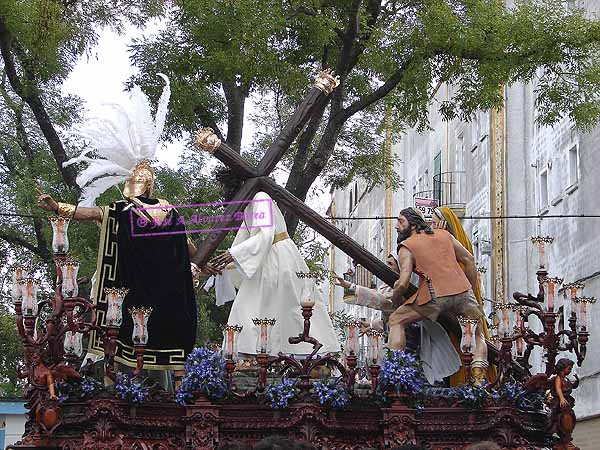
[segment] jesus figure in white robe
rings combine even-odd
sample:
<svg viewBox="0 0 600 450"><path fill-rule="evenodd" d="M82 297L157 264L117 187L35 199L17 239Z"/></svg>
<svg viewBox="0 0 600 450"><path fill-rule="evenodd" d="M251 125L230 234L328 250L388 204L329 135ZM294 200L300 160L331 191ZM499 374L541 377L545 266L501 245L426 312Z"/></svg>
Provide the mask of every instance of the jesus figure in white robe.
<svg viewBox="0 0 600 450"><path fill-rule="evenodd" d="M318 353L339 352L341 348L321 294L315 287L315 279L297 277L299 272L308 273L309 269L295 244L288 235L282 212L266 192L258 192L244 211L244 220L228 253L217 258L216 266L232 260L218 283L231 283L238 289L227 323L244 327L237 338L239 354L255 355L259 330L252 322L253 318L275 318L276 322L270 335L271 355L283 354L308 355L314 350L309 343L289 344L288 338L300 334L303 329L303 318L301 312L301 301L307 297L315 301L309 334L323 345ZM221 286L220 292L235 292ZM216 298L218 304L231 299Z"/></svg>

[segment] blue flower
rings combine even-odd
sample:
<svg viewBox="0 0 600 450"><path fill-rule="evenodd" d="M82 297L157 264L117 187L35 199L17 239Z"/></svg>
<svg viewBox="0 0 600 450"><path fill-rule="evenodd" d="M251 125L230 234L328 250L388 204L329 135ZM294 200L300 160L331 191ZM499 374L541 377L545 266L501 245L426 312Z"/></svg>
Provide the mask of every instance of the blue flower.
<svg viewBox="0 0 600 450"><path fill-rule="evenodd" d="M270 402L271 407L277 409L286 408L291 400L296 397L296 396L299 391L295 386L295 381L283 378L282 383L268 385L265 391L265 396Z"/></svg>
<svg viewBox="0 0 600 450"><path fill-rule="evenodd" d="M128 402L138 404L146 401L149 397L149 388L143 385L143 381L136 381L135 378L131 377L124 373L118 372L116 378L115 389L118 397Z"/></svg>
<svg viewBox="0 0 600 450"><path fill-rule="evenodd" d="M227 393L227 385L225 381L225 361L219 354L204 347L196 348L189 354L185 364L186 374L183 379L180 387L176 394L176 402L183 405L193 402L194 398L193 391L203 391L212 399L219 399L224 397Z"/></svg>
<svg viewBox="0 0 600 450"><path fill-rule="evenodd" d="M86 376L80 380L67 382L63 381L56 383L57 393L60 402L75 401L80 401L92 397L94 394L103 389L103 384L92 378Z"/></svg>
<svg viewBox="0 0 600 450"><path fill-rule="evenodd" d="M423 390L426 381L420 364L412 354L394 350L388 352L387 356L382 365L379 376L379 385L382 390L388 392L392 391L400 394L401 393L412 395L417 395Z"/></svg>
<svg viewBox="0 0 600 450"><path fill-rule="evenodd" d="M458 399L460 405L466 408L473 409L479 409L483 407L486 400L489 396L486 386L475 386L466 385L453 388L449 391L451 396Z"/></svg>
<svg viewBox="0 0 600 450"><path fill-rule="evenodd" d="M330 406L334 408L343 408L349 403L349 395L344 386L334 380L324 383L319 381L314 384L315 393L317 394L320 404Z"/></svg>

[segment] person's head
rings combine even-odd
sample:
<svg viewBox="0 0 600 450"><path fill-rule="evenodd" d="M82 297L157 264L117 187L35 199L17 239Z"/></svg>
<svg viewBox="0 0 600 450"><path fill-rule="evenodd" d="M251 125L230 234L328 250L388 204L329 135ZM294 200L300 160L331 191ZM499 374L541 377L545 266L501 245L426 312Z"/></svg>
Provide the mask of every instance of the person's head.
<svg viewBox="0 0 600 450"><path fill-rule="evenodd" d="M395 257L390 253L386 258L386 265L391 268L394 272L399 273L399 268L398 263Z"/></svg>
<svg viewBox="0 0 600 450"><path fill-rule="evenodd" d="M491 441L483 441L481 442L472 444L468 446L466 450L501 450L501 448L495 443Z"/></svg>
<svg viewBox="0 0 600 450"><path fill-rule="evenodd" d="M230 201L241 187L243 182L230 168L222 167L217 169L215 173L217 181L221 184L223 191L225 201Z"/></svg>
<svg viewBox="0 0 600 450"><path fill-rule="evenodd" d="M573 361L567 358L563 358L559 359L555 366L554 370L554 374L557 374L565 376L570 374L572 369L574 365Z"/></svg>
<svg viewBox="0 0 600 450"><path fill-rule="evenodd" d="M398 244L412 235L412 234L424 232L427 234L433 234L433 230L428 226L420 212L414 208L410 207L402 210L398 216L396 227L398 235Z"/></svg>
<svg viewBox="0 0 600 450"><path fill-rule="evenodd" d="M152 194L154 183L154 171L151 166L149 160L141 160L135 167L132 174L125 182L123 194L126 198L141 196L150 197Z"/></svg>

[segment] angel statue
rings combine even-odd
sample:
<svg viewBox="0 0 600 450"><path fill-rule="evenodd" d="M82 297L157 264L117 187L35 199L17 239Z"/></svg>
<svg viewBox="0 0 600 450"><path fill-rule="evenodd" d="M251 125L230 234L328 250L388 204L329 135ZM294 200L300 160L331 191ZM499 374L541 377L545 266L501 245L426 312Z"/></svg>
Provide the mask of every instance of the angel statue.
<svg viewBox="0 0 600 450"><path fill-rule="evenodd" d="M64 167L76 163L88 163L87 167L77 176L77 184L82 187L82 196L78 206L58 202L45 193L39 196L38 203L41 208L75 220L94 221L100 224L100 238L95 276L91 296L97 308L97 325L105 326L107 307L105 288L125 288L129 290L123 304L123 312L132 307L150 307L154 310L148 324L149 339L145 352L145 369L176 370L175 376L181 376L187 354L192 350L196 339L197 312L192 277L200 274L201 270L191 262L190 257L197 250L186 236L184 222L176 209L166 200L153 197L154 173L151 162L156 153L165 122L170 94L169 78L159 73L166 83L159 101L155 118L151 114L150 101L137 85L133 87L129 103L124 105L111 103L104 106L102 113L86 122L77 134L91 145L78 156L64 163ZM124 313L117 344L116 362L132 367L136 366L132 336L133 322L129 314ZM123 199L104 206L95 206L96 198L105 191L124 181ZM103 355L102 342L96 332L91 331L88 352Z"/></svg>
<svg viewBox="0 0 600 450"><path fill-rule="evenodd" d="M575 404L575 399L571 396L572 391L579 386L579 378L575 374L575 383L568 379L574 365L573 361L567 358L562 358L557 361L553 371L553 376L549 377L545 374L537 374L530 378L524 385L525 390L529 391L537 389L549 390L548 405L551 411L550 424L549 431L553 434L557 433L558 439L553 446L553 450L580 450L572 443L572 435L576 422L576 417L573 409Z"/></svg>
<svg viewBox="0 0 600 450"><path fill-rule="evenodd" d="M28 427L33 426L34 430L33 437L36 438L45 433L51 433L59 424L62 416L62 412L60 407L57 402L58 398L56 392L54 382L64 380L80 380L81 376L76 370L62 363L49 367L45 365L42 359L42 355L40 349L32 349L28 359L29 363L27 370L18 369L18 376L23 379L28 378L28 383L24 392L25 397L27 400L27 407L30 412Z"/></svg>

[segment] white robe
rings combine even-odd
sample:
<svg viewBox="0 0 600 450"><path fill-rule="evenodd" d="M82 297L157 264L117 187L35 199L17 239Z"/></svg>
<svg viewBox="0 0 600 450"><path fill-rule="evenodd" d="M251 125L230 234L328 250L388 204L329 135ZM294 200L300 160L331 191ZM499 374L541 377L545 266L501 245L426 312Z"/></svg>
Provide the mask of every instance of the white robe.
<svg viewBox="0 0 600 450"><path fill-rule="evenodd" d="M233 258L237 269L229 273L232 284L239 289L230 313L228 324L242 325L243 329L238 337L238 353L255 355L259 329L252 322L252 318L275 318L276 322L270 335L271 348L270 355L276 355L280 352L285 354L306 355L311 353L313 349L311 344L304 343L293 345L288 342L289 336L296 336L303 331L303 320L300 303L302 299L308 295L315 303L311 320L310 335L318 340L323 346L318 353L336 352L340 351L340 346L324 301L313 279L297 277L297 272L309 272L309 269L293 241L289 237L273 243L275 236L287 231L282 213L267 193L259 192L245 210L245 219L241 226L229 251Z"/></svg>

